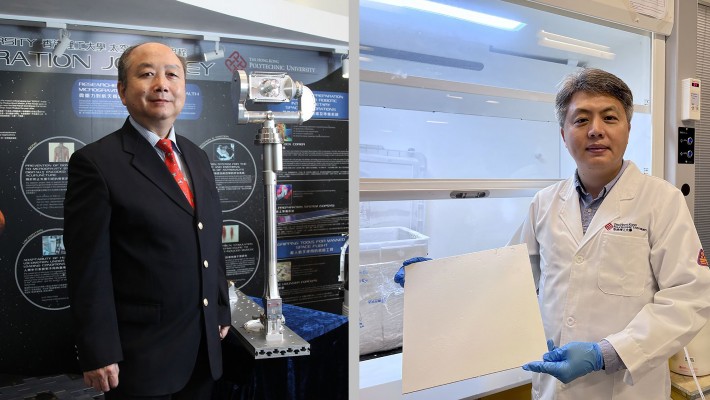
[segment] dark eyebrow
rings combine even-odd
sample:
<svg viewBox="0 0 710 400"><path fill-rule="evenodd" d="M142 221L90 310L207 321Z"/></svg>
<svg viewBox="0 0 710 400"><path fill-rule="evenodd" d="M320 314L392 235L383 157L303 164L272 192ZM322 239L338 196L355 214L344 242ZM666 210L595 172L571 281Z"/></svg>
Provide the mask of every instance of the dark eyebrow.
<svg viewBox="0 0 710 400"><path fill-rule="evenodd" d="M619 108L614 105L611 105L601 110L601 113L613 112L617 112L617 114L620 110Z"/></svg>
<svg viewBox="0 0 710 400"><path fill-rule="evenodd" d="M619 108L613 105L608 106L604 108L605 109L600 110L600 113L614 112L618 113L620 111ZM590 110L589 110L585 108L576 108L572 113L572 115L576 115L580 113L590 113Z"/></svg>

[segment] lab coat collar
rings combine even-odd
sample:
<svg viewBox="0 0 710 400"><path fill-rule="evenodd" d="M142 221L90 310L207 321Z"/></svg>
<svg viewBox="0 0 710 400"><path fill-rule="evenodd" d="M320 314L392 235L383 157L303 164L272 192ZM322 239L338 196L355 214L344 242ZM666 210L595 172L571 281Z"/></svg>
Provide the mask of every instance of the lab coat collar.
<svg viewBox="0 0 710 400"><path fill-rule="evenodd" d="M579 199L579 195L574 184L574 176L565 181L563 189L559 191L561 199L564 203L560 216L561 220L578 247L584 246L599 230L604 229L605 225L619 218L621 211L621 202L633 199L637 192L642 174L632 161L612 189L606 196L587 229L587 233L583 235Z"/></svg>

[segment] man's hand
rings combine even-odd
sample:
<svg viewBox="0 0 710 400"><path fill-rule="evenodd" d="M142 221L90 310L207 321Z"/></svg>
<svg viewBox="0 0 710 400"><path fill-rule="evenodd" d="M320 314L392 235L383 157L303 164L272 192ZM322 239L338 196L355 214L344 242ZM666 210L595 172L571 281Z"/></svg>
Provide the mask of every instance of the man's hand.
<svg viewBox="0 0 710 400"><path fill-rule="evenodd" d="M549 352L543 355L543 361L537 361L528 363L522 366L524 370L549 374L566 384L577 378L594 371L602 370L604 364L601 350L597 343L583 342L571 342L559 348L555 347L553 341L548 339L547 344Z"/></svg>
<svg viewBox="0 0 710 400"><path fill-rule="evenodd" d="M84 383L88 386L103 392L107 392L111 389L117 387L119 383L119 366L115 363L104 367L90 371L83 372Z"/></svg>
<svg viewBox="0 0 710 400"><path fill-rule="evenodd" d="M220 340L224 339L229 331L230 325L222 326L221 324L219 327L219 332Z"/></svg>

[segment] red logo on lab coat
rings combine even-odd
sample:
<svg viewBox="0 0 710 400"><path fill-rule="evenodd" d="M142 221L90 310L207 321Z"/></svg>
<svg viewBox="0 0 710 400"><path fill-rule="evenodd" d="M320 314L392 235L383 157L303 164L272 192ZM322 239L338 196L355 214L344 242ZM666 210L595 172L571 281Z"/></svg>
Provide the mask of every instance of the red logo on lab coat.
<svg viewBox="0 0 710 400"><path fill-rule="evenodd" d="M611 230L614 227L612 223L609 223L605 225L605 227L607 230Z"/></svg>
<svg viewBox="0 0 710 400"><path fill-rule="evenodd" d="M700 249L697 261L698 264L702 266L708 267L708 262L703 249Z"/></svg>

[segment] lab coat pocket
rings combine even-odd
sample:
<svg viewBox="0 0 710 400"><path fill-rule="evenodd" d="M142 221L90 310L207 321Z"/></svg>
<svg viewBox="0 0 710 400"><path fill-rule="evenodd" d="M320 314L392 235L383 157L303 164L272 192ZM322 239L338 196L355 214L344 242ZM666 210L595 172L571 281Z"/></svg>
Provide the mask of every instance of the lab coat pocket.
<svg viewBox="0 0 710 400"><path fill-rule="evenodd" d="M598 283L600 290L607 294L632 297L639 296L643 293L646 282L650 251L647 238L645 237L623 235L607 233L602 234L598 268Z"/></svg>

